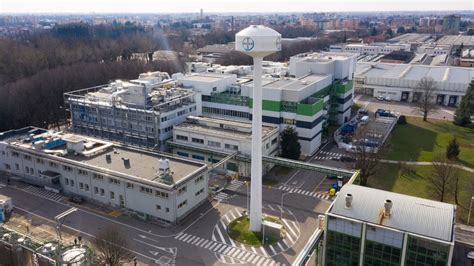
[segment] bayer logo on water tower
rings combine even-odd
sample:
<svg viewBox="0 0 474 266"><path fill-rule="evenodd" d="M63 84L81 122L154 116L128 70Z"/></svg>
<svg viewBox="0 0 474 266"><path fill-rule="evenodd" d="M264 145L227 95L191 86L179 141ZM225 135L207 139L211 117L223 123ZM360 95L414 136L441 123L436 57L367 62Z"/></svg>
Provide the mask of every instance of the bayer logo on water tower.
<svg viewBox="0 0 474 266"><path fill-rule="evenodd" d="M254 40L252 38L248 37L247 37L245 38L244 38L242 42L242 47L243 45L244 50L249 51L250 51L254 48L255 44Z"/></svg>

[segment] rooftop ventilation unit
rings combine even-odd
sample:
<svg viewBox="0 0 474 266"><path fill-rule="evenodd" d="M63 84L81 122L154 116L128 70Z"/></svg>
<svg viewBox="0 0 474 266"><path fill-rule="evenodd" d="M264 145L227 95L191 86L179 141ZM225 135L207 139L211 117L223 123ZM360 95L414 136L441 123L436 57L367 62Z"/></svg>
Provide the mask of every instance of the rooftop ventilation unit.
<svg viewBox="0 0 474 266"><path fill-rule="evenodd" d="M393 204L392 200L386 199L384 203L384 216L386 217L390 217L391 215L391 211Z"/></svg>
<svg viewBox="0 0 474 266"><path fill-rule="evenodd" d="M346 194L345 199L345 204L346 208L351 208L352 206L353 197L352 194Z"/></svg>
<svg viewBox="0 0 474 266"><path fill-rule="evenodd" d="M106 161L107 163L111 163L112 159L111 158L111 154L106 154Z"/></svg>
<svg viewBox="0 0 474 266"><path fill-rule="evenodd" d="M122 158L125 168L129 169L131 167L130 160L129 158Z"/></svg>

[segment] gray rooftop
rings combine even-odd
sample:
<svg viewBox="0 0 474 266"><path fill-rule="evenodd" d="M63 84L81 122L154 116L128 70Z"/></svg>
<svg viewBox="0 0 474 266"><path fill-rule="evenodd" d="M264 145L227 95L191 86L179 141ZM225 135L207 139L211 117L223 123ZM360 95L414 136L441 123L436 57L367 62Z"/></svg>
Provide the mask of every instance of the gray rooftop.
<svg viewBox="0 0 474 266"><path fill-rule="evenodd" d="M329 213L388 227L412 233L423 236L434 238L449 242L453 242L453 229L455 217L455 206L450 204L414 197L396 193L354 185L347 185L342 188ZM381 219L381 213L383 209L385 200L390 199L393 203L390 218ZM353 194L352 208L346 208L345 203L345 194Z"/></svg>
<svg viewBox="0 0 474 266"><path fill-rule="evenodd" d="M134 149L130 149L122 147L114 146L114 148L107 151L91 157L86 157L79 155L70 154L64 157L72 160L88 164L94 166L107 169L113 171L151 181L159 182L158 172L159 166L159 159L169 159L170 171L174 173L172 176L174 183L177 183L184 179L194 172L198 170L206 164L178 158L151 153ZM122 157L130 159L130 168L125 167ZM111 160L109 164L106 159L106 154L111 154Z"/></svg>

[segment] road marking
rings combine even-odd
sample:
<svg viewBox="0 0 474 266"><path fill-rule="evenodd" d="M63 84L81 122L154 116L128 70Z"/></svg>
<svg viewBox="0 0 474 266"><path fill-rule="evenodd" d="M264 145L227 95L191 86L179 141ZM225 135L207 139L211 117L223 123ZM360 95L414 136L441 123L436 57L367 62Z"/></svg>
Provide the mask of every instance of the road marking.
<svg viewBox="0 0 474 266"><path fill-rule="evenodd" d="M189 243L194 240L197 236L193 236L189 239L187 239L189 240L185 242Z"/></svg>
<svg viewBox="0 0 474 266"><path fill-rule="evenodd" d="M290 177L291 178L287 180L284 184L286 185L301 171L299 170L298 170Z"/></svg>
<svg viewBox="0 0 474 266"><path fill-rule="evenodd" d="M221 232L218 226L217 227L218 231L217 229L219 235L221 238L223 243L226 244L227 244L227 243L224 238L224 237Z"/></svg>
<svg viewBox="0 0 474 266"><path fill-rule="evenodd" d="M268 256L268 254L264 248L263 247L262 245L260 248L260 249L262 253L264 256Z"/></svg>
<svg viewBox="0 0 474 266"><path fill-rule="evenodd" d="M285 250L281 244L280 245L280 241L278 241L277 244L279 248L283 251Z"/></svg>
<svg viewBox="0 0 474 266"><path fill-rule="evenodd" d="M285 220L287 219L283 219L282 221L295 237L297 237L297 235L291 227L290 224Z"/></svg>
<svg viewBox="0 0 474 266"><path fill-rule="evenodd" d="M269 208L269 209L274 211L275 209L270 205L268 205L267 208Z"/></svg>
<svg viewBox="0 0 474 266"><path fill-rule="evenodd" d="M272 245L269 246L274 255L277 254L276 250L274 249Z"/></svg>

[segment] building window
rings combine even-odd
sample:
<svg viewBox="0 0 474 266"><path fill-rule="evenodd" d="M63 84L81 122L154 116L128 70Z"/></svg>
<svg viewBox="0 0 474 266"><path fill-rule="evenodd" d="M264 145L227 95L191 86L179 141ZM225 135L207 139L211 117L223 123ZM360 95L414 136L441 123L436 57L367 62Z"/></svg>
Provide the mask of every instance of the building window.
<svg viewBox="0 0 474 266"><path fill-rule="evenodd" d="M120 185L120 181L116 179L112 178L109 178L109 183L114 183L112 184Z"/></svg>
<svg viewBox="0 0 474 266"><path fill-rule="evenodd" d="M16 170L20 170L19 164L17 163L15 163L15 166Z"/></svg>
<svg viewBox="0 0 474 266"><path fill-rule="evenodd" d="M70 180L70 186L73 187L74 187L74 180Z"/></svg>
<svg viewBox="0 0 474 266"><path fill-rule="evenodd" d="M40 164L44 164L44 160L40 158L36 158L36 163Z"/></svg>
<svg viewBox="0 0 474 266"><path fill-rule="evenodd" d="M189 157L189 154L184 152L179 151L178 150L177 155L184 157Z"/></svg>
<svg viewBox="0 0 474 266"><path fill-rule="evenodd" d="M202 188L194 194L196 195L194 196L198 196L204 192L204 188Z"/></svg>
<svg viewBox="0 0 474 266"><path fill-rule="evenodd" d="M5 164L5 167L7 170L11 170L11 168L10 164Z"/></svg>
<svg viewBox="0 0 474 266"><path fill-rule="evenodd" d="M100 190L100 195L103 196L105 195L105 191L102 187Z"/></svg>
<svg viewBox="0 0 474 266"><path fill-rule="evenodd" d="M140 192L146 193L148 194L152 194L152 189L147 187L140 186Z"/></svg>
<svg viewBox="0 0 474 266"><path fill-rule="evenodd" d="M271 144L272 145L276 144L277 142L277 138L273 138L275 139L272 139Z"/></svg>
<svg viewBox="0 0 474 266"><path fill-rule="evenodd" d="M157 211L161 211L161 205L156 205L156 209Z"/></svg>
<svg viewBox="0 0 474 266"><path fill-rule="evenodd" d="M168 212L169 214L170 210L167 206L166 211L167 214Z"/></svg>
<svg viewBox="0 0 474 266"><path fill-rule="evenodd" d="M33 160L32 159L30 155L24 155L24 159L29 161Z"/></svg>
<svg viewBox="0 0 474 266"><path fill-rule="evenodd" d="M49 166L54 168L58 168L58 164L54 162L49 162Z"/></svg>
<svg viewBox="0 0 474 266"><path fill-rule="evenodd" d="M72 167L64 165L63 166L63 170L65 171L72 172L73 168L72 170Z"/></svg>
<svg viewBox="0 0 474 266"><path fill-rule="evenodd" d="M29 173L29 167L25 167L26 173L30 174Z"/></svg>
<svg viewBox="0 0 474 266"><path fill-rule="evenodd" d="M180 135L176 135L176 139L182 141L186 141L187 142L188 141L188 137L186 136Z"/></svg>
<svg viewBox="0 0 474 266"><path fill-rule="evenodd" d="M97 194L99 193L99 191L98 187L94 187L94 193Z"/></svg>
<svg viewBox="0 0 474 266"><path fill-rule="evenodd" d="M85 191L89 191L89 185L87 184L85 184Z"/></svg>
<svg viewBox="0 0 474 266"><path fill-rule="evenodd" d="M103 176L99 174L93 173L92 175L93 179L102 180L105 178Z"/></svg>
<svg viewBox="0 0 474 266"><path fill-rule="evenodd" d="M79 189L83 190L84 188L84 184L81 182L79 182Z"/></svg>
<svg viewBox="0 0 474 266"><path fill-rule="evenodd" d="M289 125L294 125L296 124L296 120L294 119L283 119L283 123Z"/></svg>
<svg viewBox="0 0 474 266"><path fill-rule="evenodd" d="M69 185L69 179L67 178L65 178L65 184L68 185Z"/></svg>
<svg viewBox="0 0 474 266"><path fill-rule="evenodd" d="M169 197L168 193L159 191L155 191L155 196L163 198L167 198L166 199Z"/></svg>
<svg viewBox="0 0 474 266"><path fill-rule="evenodd" d="M213 141L209 140L208 142L208 146L213 147L221 147L221 143L216 141Z"/></svg>
<svg viewBox="0 0 474 266"><path fill-rule="evenodd" d="M134 184L127 182L127 185L126 185L128 189L134 189Z"/></svg>
<svg viewBox="0 0 474 266"><path fill-rule="evenodd" d="M192 141L193 143L204 144L204 140L202 139L196 138L192 138Z"/></svg>
<svg viewBox="0 0 474 266"><path fill-rule="evenodd" d="M193 160L194 159L201 160L205 160L205 157L200 155L192 155Z"/></svg>
<svg viewBox="0 0 474 266"><path fill-rule="evenodd" d="M195 179L195 183L199 183L199 182L203 181L204 177L205 176L199 176L199 177Z"/></svg>
<svg viewBox="0 0 474 266"><path fill-rule="evenodd" d="M110 191L110 197L111 199L115 199L115 195L113 191Z"/></svg>
<svg viewBox="0 0 474 266"><path fill-rule="evenodd" d="M187 191L187 187L185 186L184 186L178 189L178 195L179 195Z"/></svg>
<svg viewBox="0 0 474 266"><path fill-rule="evenodd" d="M187 205L187 200L185 200L179 204L177 208L179 209Z"/></svg>
<svg viewBox="0 0 474 266"><path fill-rule="evenodd" d="M11 153L13 157L19 157L19 153L14 151L11 152Z"/></svg>
<svg viewBox="0 0 474 266"><path fill-rule="evenodd" d="M225 147L226 149L238 151L238 147L237 145L227 144L226 142Z"/></svg>
<svg viewBox="0 0 474 266"><path fill-rule="evenodd" d="M80 169L77 170L79 175L87 176L88 174L88 172Z"/></svg>

